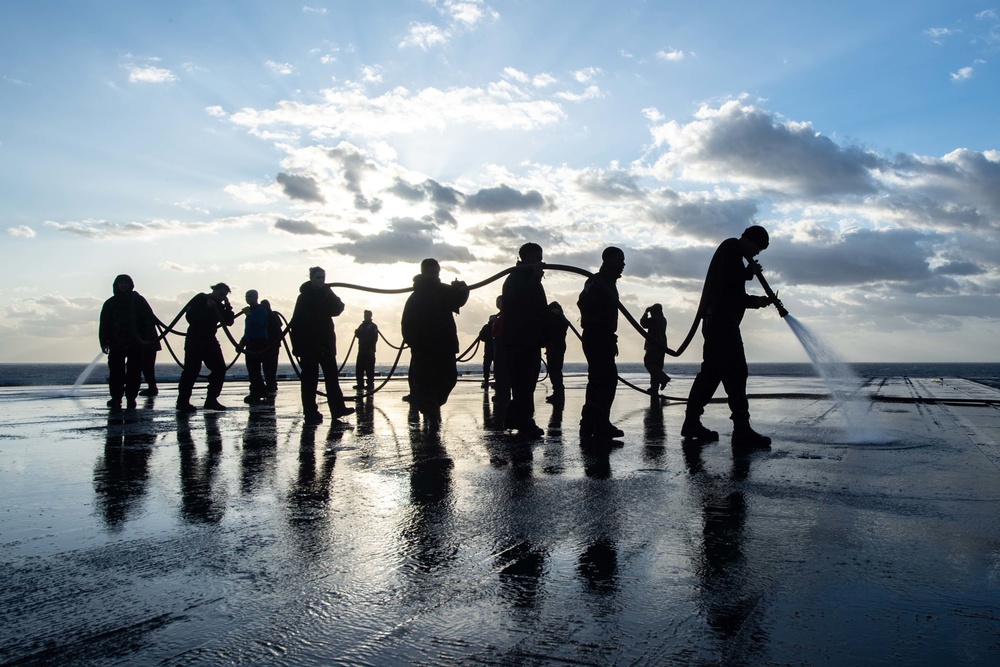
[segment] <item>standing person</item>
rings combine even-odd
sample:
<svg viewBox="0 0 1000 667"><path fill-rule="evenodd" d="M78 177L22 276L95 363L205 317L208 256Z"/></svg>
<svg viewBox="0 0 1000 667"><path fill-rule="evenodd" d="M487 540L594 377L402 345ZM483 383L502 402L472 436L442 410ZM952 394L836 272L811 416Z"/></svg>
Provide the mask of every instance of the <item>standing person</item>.
<svg viewBox="0 0 1000 667"><path fill-rule="evenodd" d="M127 407L134 410L141 380L141 372L145 351L156 337L155 326L155 317L147 301L134 290L134 283L130 276L121 273L113 280L113 296L105 301L100 314L99 327L99 341L102 351L108 355L110 401L106 404L113 410L120 410L123 396L127 401Z"/></svg>
<svg viewBox="0 0 1000 667"><path fill-rule="evenodd" d="M268 398L272 404L278 390L277 379L278 363L282 344L283 332L282 322L278 313L272 310L270 302L265 299L260 302L268 311L267 328L268 345L264 354L263 369Z"/></svg>
<svg viewBox="0 0 1000 667"><path fill-rule="evenodd" d="M529 242L521 246L515 270L506 278L502 290L504 319L503 344L506 351L512 398L505 419L505 428L516 430L521 437L536 438L545 432L534 421L534 394L541 364L541 350L545 343L548 307L544 289L541 283L543 272L542 266L543 250L537 243Z"/></svg>
<svg viewBox="0 0 1000 667"><path fill-rule="evenodd" d="M478 338L483 345L484 350L483 359L483 375L482 388L488 389L491 371L494 361L493 338L492 331L497 315L494 314L489 316L488 320L480 330Z"/></svg>
<svg viewBox="0 0 1000 667"><path fill-rule="evenodd" d="M468 300L470 288L463 282L456 280L447 286L440 281L440 266L434 258L422 260L420 267L421 273L413 278L414 289L404 306L401 322L403 342L411 348L411 361L408 375L410 404L428 419L439 421L440 407L445 403L457 381L457 357L459 344L454 316Z"/></svg>
<svg viewBox="0 0 1000 667"><path fill-rule="evenodd" d="M339 370L336 359L336 337L333 319L344 311L344 304L326 283L326 271L320 267L310 267L309 280L301 285L290 323L293 354L298 357L301 368L301 398L306 424L322 423L323 417L318 408L316 399L320 367L323 371L327 402L333 420L351 414L356 410L346 406L339 382Z"/></svg>
<svg viewBox="0 0 1000 667"><path fill-rule="evenodd" d="M548 372L552 385L553 393L546 398L547 403L562 404L565 398L563 372L567 332L570 323L564 314L561 306L558 302L554 301L548 305L547 330L547 335L545 353Z"/></svg>
<svg viewBox="0 0 1000 667"><path fill-rule="evenodd" d="M360 394L365 387L364 380L367 376L367 391L371 392L374 388L374 373L376 358L376 346L379 334L378 326L372 321L372 311L366 309L363 315L364 319L354 332L358 342L358 349L356 361L356 383L355 387Z"/></svg>
<svg viewBox="0 0 1000 667"><path fill-rule="evenodd" d="M186 318L189 325L185 340L185 351L183 369L178 386L177 410L181 412L195 412L196 408L190 403L192 391L203 364L209 369L208 384L204 409L223 411L227 408L218 401L225 380L226 364L215 333L220 325L231 326L235 320L235 315L227 297L231 290L227 284L221 282L212 286L210 293L200 293L194 296L186 307Z"/></svg>
<svg viewBox="0 0 1000 667"><path fill-rule="evenodd" d="M663 313L661 304L655 303L645 310L640 320L640 324L647 332L644 348L644 365L650 376L650 395L654 397L671 379L668 374L664 372L663 367L667 345L667 321Z"/></svg>
<svg viewBox="0 0 1000 667"><path fill-rule="evenodd" d="M263 375L264 353L268 346L267 323L269 313L267 308L258 302L259 296L257 290L249 290L244 294L247 305L242 311L245 316L245 331L241 343L244 348L245 360L249 378L249 394L244 398L244 402L253 405L266 401L267 397L267 390Z"/></svg>
<svg viewBox="0 0 1000 667"><path fill-rule="evenodd" d="M598 272L587 280L578 300L581 317L583 350L588 363L588 381L580 425L581 442L596 440L608 440L623 436L623 432L611 423L610 414L617 386L617 331L619 295L616 283L621 276L625 265L624 251L616 247L607 247L602 254L602 264Z"/></svg>
<svg viewBox="0 0 1000 667"><path fill-rule="evenodd" d="M709 267L700 308L704 341L702 365L690 389L681 435L686 439L701 441L718 441L718 433L703 426L699 418L721 382L726 392L733 422L732 447L770 448L771 439L756 432L751 428L749 406L746 391L748 368L740 328L746 310L766 307L772 302L767 296L747 295L745 285L761 269L754 257L769 246L769 235L763 227L756 225L747 228L739 238L725 239L716 250Z"/></svg>

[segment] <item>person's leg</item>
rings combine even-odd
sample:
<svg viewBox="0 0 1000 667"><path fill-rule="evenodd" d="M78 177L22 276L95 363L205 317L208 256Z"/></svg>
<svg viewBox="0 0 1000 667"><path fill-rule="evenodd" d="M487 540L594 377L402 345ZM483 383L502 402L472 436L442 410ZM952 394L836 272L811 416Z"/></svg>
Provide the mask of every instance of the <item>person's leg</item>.
<svg viewBox="0 0 1000 667"><path fill-rule="evenodd" d="M190 401L194 385L201 371L203 350L203 344L196 339L188 338L185 343L185 352L183 368L178 387L178 396L177 407L187 410L191 410Z"/></svg>
<svg viewBox="0 0 1000 667"><path fill-rule="evenodd" d="M267 350L264 355L263 366L263 370L265 379L266 389L269 394L277 393L277 371L280 352L280 342L273 349L269 346L273 344L269 341Z"/></svg>
<svg viewBox="0 0 1000 667"><path fill-rule="evenodd" d="M266 341L255 340L247 343L246 350L246 363L249 379L249 392L251 400L259 400L266 397L266 387L263 374L263 358L262 354L263 350L266 346Z"/></svg>
<svg viewBox="0 0 1000 667"><path fill-rule="evenodd" d="M146 396L157 396L158 390L155 369L157 351L155 347L150 347L143 350L143 361L142 374L148 387L139 394Z"/></svg>
<svg viewBox="0 0 1000 667"><path fill-rule="evenodd" d="M711 441L718 441L718 433L703 426L700 419L705 407L716 391L721 381L721 375L718 370L717 362L714 348L707 337L703 349L703 363L690 389L685 412L685 419L680 432L683 438Z"/></svg>
<svg viewBox="0 0 1000 667"><path fill-rule="evenodd" d="M366 387L368 391L373 390L375 385L375 366L376 358L374 353L370 353L366 355L365 360L364 373L366 377Z"/></svg>
<svg viewBox="0 0 1000 667"><path fill-rule="evenodd" d="M595 432L601 435L609 435L617 437L623 434L611 424L610 415L617 388L617 367L615 361L616 350L614 346L604 345L599 347L594 355L596 364L594 402L594 410L592 414L595 422Z"/></svg>
<svg viewBox="0 0 1000 667"><path fill-rule="evenodd" d="M142 378L143 356L143 351L141 347L126 351L126 365L125 384L124 391L129 407L135 407L136 401L141 383Z"/></svg>
<svg viewBox="0 0 1000 667"><path fill-rule="evenodd" d="M319 363L315 357L308 356L304 356L299 359L301 368L300 385L301 400L303 411L307 418L319 414L316 397L318 383Z"/></svg>
<svg viewBox="0 0 1000 667"><path fill-rule="evenodd" d="M205 364L209 371L207 392L206 393L206 406L211 405L219 406L218 398L221 394L225 379L226 367L226 363L220 346L216 340L206 342L203 355Z"/></svg>
<svg viewBox="0 0 1000 667"><path fill-rule="evenodd" d="M337 418L354 412L354 408L347 408L343 393L339 383L339 370L335 355L324 355L319 359L319 363L323 370L325 389L327 396L327 401L332 417Z"/></svg>
<svg viewBox="0 0 1000 667"><path fill-rule="evenodd" d="M125 350L117 347L110 347L108 354L108 364L109 374L108 379L110 398L108 405L110 407L120 407L125 391L126 379L126 355Z"/></svg>

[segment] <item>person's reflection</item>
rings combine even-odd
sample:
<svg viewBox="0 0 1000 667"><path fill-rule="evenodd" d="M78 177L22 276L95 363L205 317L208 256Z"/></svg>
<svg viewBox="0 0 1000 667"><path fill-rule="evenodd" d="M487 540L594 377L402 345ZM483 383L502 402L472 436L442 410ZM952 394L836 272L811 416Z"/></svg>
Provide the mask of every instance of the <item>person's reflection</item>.
<svg viewBox="0 0 1000 667"><path fill-rule="evenodd" d="M563 413L565 404L565 400L557 400L551 403L552 407L552 412L549 419L548 425L548 431L547 435L550 437L560 437L562 433L562 425Z"/></svg>
<svg viewBox="0 0 1000 667"><path fill-rule="evenodd" d="M589 443L581 446L582 461L585 475L589 478L597 480L603 480L611 477L610 456L612 445L607 443L599 443Z"/></svg>
<svg viewBox="0 0 1000 667"><path fill-rule="evenodd" d="M263 475L274 470L277 446L277 429L276 418L273 408L269 406L256 406L250 410L244 433L241 461L241 472L240 489L242 494L252 494L259 488Z"/></svg>
<svg viewBox="0 0 1000 667"><path fill-rule="evenodd" d="M618 584L618 573L617 548L615 540L607 536L602 536L590 542L579 556L577 568L581 577L587 584L590 591L599 596L612 595L617 592Z"/></svg>
<svg viewBox="0 0 1000 667"><path fill-rule="evenodd" d="M106 526L113 531L119 530L140 504L145 494L148 480L148 465L155 441L155 433L141 428L130 427L121 423L120 417L109 417L105 447L104 452L95 465L93 482L96 496L96 502Z"/></svg>
<svg viewBox="0 0 1000 667"><path fill-rule="evenodd" d="M218 415L213 413L205 413L206 438L208 453L202 457L198 456L190 428L190 416L185 413L178 413L178 424L177 439L179 447L181 494L181 512L184 519L194 523L219 523L224 513L224 502L215 496L213 488L222 454L222 439L218 427Z"/></svg>
<svg viewBox="0 0 1000 667"><path fill-rule="evenodd" d="M666 433L663 415L663 409L658 396L654 396L645 411L643 423L644 429L644 459L651 463L659 463L665 455L665 439Z"/></svg>
<svg viewBox="0 0 1000 667"><path fill-rule="evenodd" d="M290 526L297 531L301 546L307 556L314 557L321 555L330 537L326 529L333 473L336 461L336 444L343 438L344 424L333 420L326 434L326 440L322 445L321 459L317 457L317 425L308 423L304 424L300 435L299 464L297 476L290 493L288 522Z"/></svg>
<svg viewBox="0 0 1000 667"><path fill-rule="evenodd" d="M759 622L761 611L758 606L766 589L755 585L754 575L744 550L747 504L742 487L749 474L749 457L734 456L732 471L726 476L715 476L707 474L701 461L701 448L695 444L684 447L686 465L690 474L690 486L703 510L703 538L695 567L700 583L700 601L709 625L722 644L721 652L723 664L756 663L768 635Z"/></svg>
<svg viewBox="0 0 1000 667"><path fill-rule="evenodd" d="M542 586L542 580L546 559L546 552L527 541L522 541L510 548L501 551L495 559L499 570L498 574L503 598L511 603L515 609L532 610L537 609Z"/></svg>
<svg viewBox="0 0 1000 667"><path fill-rule="evenodd" d="M356 403L357 410L356 415L357 432L357 436L368 436L374 434L374 394L368 394L363 401L359 399Z"/></svg>
<svg viewBox="0 0 1000 667"><path fill-rule="evenodd" d="M410 505L401 530L404 551L420 573L436 572L454 560L458 547L449 537L448 530L453 519L452 478L453 461L447 454L436 428L410 427L412 462L410 472Z"/></svg>

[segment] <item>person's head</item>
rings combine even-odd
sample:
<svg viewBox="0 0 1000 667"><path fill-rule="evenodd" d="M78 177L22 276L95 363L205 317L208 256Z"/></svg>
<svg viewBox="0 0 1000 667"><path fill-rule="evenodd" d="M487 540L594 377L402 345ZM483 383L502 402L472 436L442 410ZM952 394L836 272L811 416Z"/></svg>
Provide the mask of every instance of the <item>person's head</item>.
<svg viewBox="0 0 1000 667"><path fill-rule="evenodd" d="M215 300L220 301L226 298L231 291L230 287L226 284L221 282L211 286L211 295Z"/></svg>
<svg viewBox="0 0 1000 667"><path fill-rule="evenodd" d="M498 295L495 300L495 305L498 310L502 309L502 295Z"/></svg>
<svg viewBox="0 0 1000 667"><path fill-rule="evenodd" d="M312 286L318 288L324 286L326 281L326 271L321 267L315 266L309 268L309 279Z"/></svg>
<svg viewBox="0 0 1000 667"><path fill-rule="evenodd" d="M250 289L245 294L245 300L248 305L253 306L257 306L259 296L257 290Z"/></svg>
<svg viewBox="0 0 1000 667"><path fill-rule="evenodd" d="M606 248L602 254L602 264L601 271L615 278L621 277L625 264L625 258L624 251L616 247L612 246Z"/></svg>
<svg viewBox="0 0 1000 667"><path fill-rule="evenodd" d="M527 263L537 263L542 261L543 253L541 246L536 243L528 242L520 247L518 254L521 261Z"/></svg>
<svg viewBox="0 0 1000 667"><path fill-rule="evenodd" d="M365 310L363 314L364 320L365 321L371 321L373 316L373 312L369 310Z"/></svg>
<svg viewBox="0 0 1000 667"><path fill-rule="evenodd" d="M654 313L662 313L662 305L658 303L653 303L649 308L650 311Z"/></svg>
<svg viewBox="0 0 1000 667"><path fill-rule="evenodd" d="M260 302L260 305L267 309L269 311L271 310L271 306L270 302L266 299L265 299Z"/></svg>
<svg viewBox="0 0 1000 667"><path fill-rule="evenodd" d="M440 266L437 260L432 258L428 258L421 261L420 268L421 275L431 278L439 278L440 270Z"/></svg>
<svg viewBox="0 0 1000 667"><path fill-rule="evenodd" d="M134 283L131 277L126 274L120 274L113 280L113 294L118 295L124 295L134 290Z"/></svg>
<svg viewBox="0 0 1000 667"><path fill-rule="evenodd" d="M740 237L740 241L745 255L748 259L753 257L768 247L769 243L769 237L768 233L764 227L758 225L754 225L747 228Z"/></svg>
<svg viewBox="0 0 1000 667"><path fill-rule="evenodd" d="M562 314L563 310L560 304L556 301L552 301L548 306L550 311L556 312Z"/></svg>

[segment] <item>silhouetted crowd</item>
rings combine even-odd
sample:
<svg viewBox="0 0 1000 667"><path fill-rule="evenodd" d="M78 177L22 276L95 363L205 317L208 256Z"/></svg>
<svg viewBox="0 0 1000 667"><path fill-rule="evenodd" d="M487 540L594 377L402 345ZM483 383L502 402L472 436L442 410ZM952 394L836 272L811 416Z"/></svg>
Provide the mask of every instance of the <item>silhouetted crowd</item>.
<svg viewBox="0 0 1000 667"><path fill-rule="evenodd" d="M219 400L228 370L217 335L220 326L245 358L250 387L244 401L251 406L275 403L278 360L286 333L298 368L304 422L316 425L324 420L317 403L321 370L329 415L334 421L353 413L340 386L335 319L345 311L345 304L326 283L326 271L320 267L309 268L309 279L301 285L288 328L255 289L245 292L246 305L237 315L229 301L230 287L221 282L194 296L182 310L187 324L176 408L179 413L195 413L191 395L204 366L208 371L204 410L225 411ZM544 268L542 247L532 242L523 244L496 300L497 312L479 329L478 340L483 347L482 388L494 391L492 399L504 429L525 440L542 437L544 430L536 423L534 396L542 366L542 351L553 392L546 400L561 407L565 399L563 372L567 333L572 326L558 301L548 302L542 282ZM752 430L746 388L748 369L739 326L746 310L776 303L776 298L748 295L744 286L762 270L754 257L769 246L768 232L756 224L719 245L710 263L699 310L704 341L702 365L691 387L681 434L687 441L716 442L720 436L700 423L704 409L721 383L727 395L733 423L733 447L768 448L771 439ZM401 317L402 345L410 349L407 401L431 428L440 424L440 411L457 383L460 346L455 316L468 301L470 289L463 281L441 282L439 262L423 259ZM617 283L626 267L624 250L613 246L604 249L599 270L586 279L578 299L582 347L588 365L586 393L580 421L580 443L608 443L625 435L610 419L619 378L617 370L619 293ZM105 302L100 315L99 338L102 351L108 355L109 409L136 409L138 395L156 396L155 360L163 337L174 330L159 321L128 275L118 275L112 284L113 296ZM656 402L670 378L663 368L667 347L667 321L659 302L646 308L640 321L645 339L643 363L650 377L649 397ZM376 345L381 334L370 310L353 333L358 345L354 388L359 396L375 394ZM244 335L236 342L229 333L238 316L244 316ZM143 375L148 387L139 392Z"/></svg>

